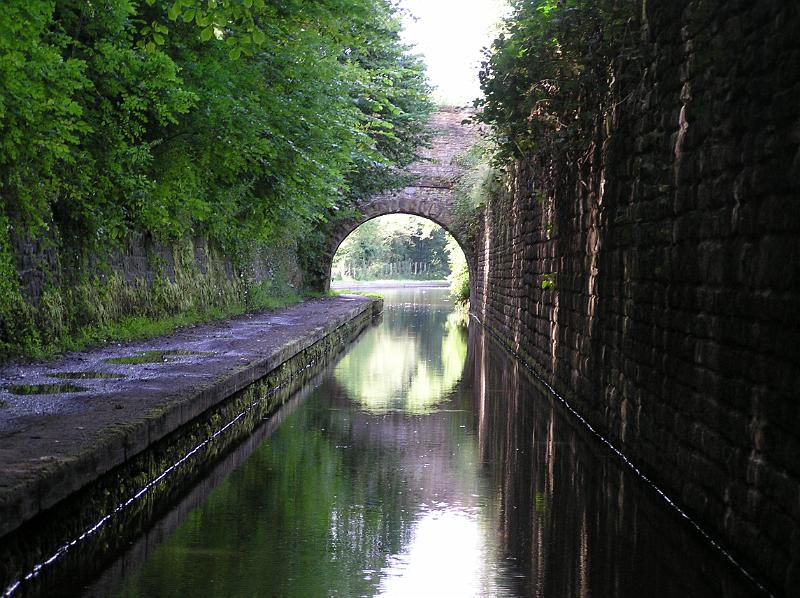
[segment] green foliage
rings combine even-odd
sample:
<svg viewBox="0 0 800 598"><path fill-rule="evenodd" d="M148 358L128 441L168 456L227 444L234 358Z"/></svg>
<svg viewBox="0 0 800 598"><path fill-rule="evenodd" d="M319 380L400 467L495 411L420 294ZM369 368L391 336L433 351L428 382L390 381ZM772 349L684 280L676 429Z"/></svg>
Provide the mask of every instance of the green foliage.
<svg viewBox="0 0 800 598"><path fill-rule="evenodd" d="M499 177L491 163L491 159L496 149L494 143L487 139L483 139L471 147L456 159L463 172L453 189L453 213L454 227L466 238L474 239L479 218L479 213L482 209L487 196L491 196Z"/></svg>
<svg viewBox="0 0 800 598"><path fill-rule="evenodd" d="M450 284L450 292L451 296L456 303L460 305L464 305L468 304L470 298L469 273L466 263L463 263L456 271L455 269L449 278Z"/></svg>
<svg viewBox="0 0 800 598"><path fill-rule="evenodd" d="M40 352L32 356L50 358L64 351L78 351L105 343L110 340L123 341L130 341L170 334L181 328L212 320L223 319L243 313L245 309L240 305L231 305L224 308L210 308L206 310L181 312L175 315L166 315L159 317L129 316L112 323L91 325L80 329L77 334L61 337L58 342L47 346Z"/></svg>
<svg viewBox="0 0 800 598"><path fill-rule="evenodd" d="M8 219L0 212L0 359L10 354L19 348L28 352L34 351L39 345L39 337L34 325L32 310L25 301L20 290L17 272L9 240L9 227Z"/></svg>
<svg viewBox="0 0 800 598"><path fill-rule="evenodd" d="M463 251L454 238L450 235L446 248L449 257L450 271L448 278L450 285L450 295L458 306L467 306L470 298L469 273L468 265L466 257Z"/></svg>
<svg viewBox="0 0 800 598"><path fill-rule="evenodd" d="M352 295L357 295L362 296L373 299L384 299L383 293L371 291L366 291L357 289L353 290L349 289L340 289L338 290L333 290L329 291L329 296Z"/></svg>
<svg viewBox="0 0 800 598"><path fill-rule="evenodd" d="M41 238L62 253L75 253L75 264L85 264L88 256L105 256L133 233L149 234L166 244L198 234L222 245L230 255L243 255L251 245L291 236L310 239L305 262L314 263L321 244L312 242L321 224L333 214L349 210L355 198L397 184L397 171L415 159L419 145L427 142L426 121L433 108L420 60L408 54L399 37L400 22L394 4L386 0L284 0L278 3L261 0L107 0L99 4L76 0L8 0L0 13L0 264L3 276L1 344L6 345L23 329L28 343L37 344L34 317L20 293L9 239ZM63 320L73 304L71 281L61 280L62 291L48 294L39 320L58 324L48 335L54 339L74 323ZM104 313L97 313L102 323L109 323Z"/></svg>
<svg viewBox="0 0 800 598"><path fill-rule="evenodd" d="M299 293L291 289L285 289L281 292L275 292L273 284L268 284L262 283L249 286L247 294L247 306L249 310L273 310L300 302L303 299Z"/></svg>
<svg viewBox="0 0 800 598"><path fill-rule="evenodd" d="M342 242L334 258L333 265L333 278L382 279L416 278L433 279L445 279L450 273L449 241L452 237L440 226L424 218L403 214L384 216L370 220L361 225ZM389 264L415 263L427 264L425 272L388 270Z"/></svg>
<svg viewBox="0 0 800 598"><path fill-rule="evenodd" d="M101 244L120 240L130 230L149 231L168 239L200 230L229 245L269 238L276 231L307 229L354 192L389 184L388 173L411 162L427 138L425 123L432 108L421 62L401 44L395 7L385 0L325 0L317 2L227 2L110 0L100 6L78 0L8 0L0 17L0 183L7 213L31 231L54 225L67 234Z"/></svg>
<svg viewBox="0 0 800 598"><path fill-rule="evenodd" d="M82 350L111 341L130 341L173 333L178 329L204 322L229 318L249 311L277 309L300 302L303 297L281 280L251 284L243 289L212 271L204 275L184 265L177 269L175 283L160 280L153 288L144 284L128 285L118 276L112 276L103 283L93 280L87 280L66 293L54 288L45 289L37 310L31 310L20 296L16 304L28 310L25 318L3 318L2 323L15 321L30 322L29 329L18 332L18 339L31 338L22 347L19 342L0 345L0 358L18 355L36 359L49 359L67 351ZM31 320L35 317L39 325L34 329Z"/></svg>
<svg viewBox="0 0 800 598"><path fill-rule="evenodd" d="M540 151L555 156L566 152L579 157L586 149L586 134L598 117L608 110L621 93L613 76L615 62L635 59L635 41L630 23L636 13L634 0L513 0L511 13L505 22L505 31L494 43L479 76L485 98L477 103L482 109L479 119L493 126L497 140L499 161L529 156Z"/></svg>
<svg viewBox="0 0 800 598"><path fill-rule="evenodd" d="M480 109L478 119L492 126L496 147L494 163L509 178L520 168L532 168L530 197L542 210L542 227L547 240L557 234L553 218L553 192L569 176L579 169L592 147L598 147L598 133L611 112L630 95L628 87L637 83L617 76L622 61L638 61L636 14L640 7L632 0L512 0L512 9L505 22L505 32L494 42L480 73L484 98L476 103ZM547 273L539 281L542 291L556 291L556 273ZM509 194L500 192L491 194L500 202Z"/></svg>
<svg viewBox="0 0 800 598"><path fill-rule="evenodd" d="M374 141L376 153L370 155L366 153L356 158L354 170L349 178L351 190L350 197L359 198L388 188L401 186L403 178L397 171L418 159L417 148L430 143L432 132L425 124L434 108L430 95L431 89L427 82L423 64L419 57L409 53L410 48L400 42L400 23L390 3L376 1L372 18L356 24L350 30L361 42L346 49L349 66L354 70L356 85L351 91L351 96L360 110L360 127Z"/></svg>

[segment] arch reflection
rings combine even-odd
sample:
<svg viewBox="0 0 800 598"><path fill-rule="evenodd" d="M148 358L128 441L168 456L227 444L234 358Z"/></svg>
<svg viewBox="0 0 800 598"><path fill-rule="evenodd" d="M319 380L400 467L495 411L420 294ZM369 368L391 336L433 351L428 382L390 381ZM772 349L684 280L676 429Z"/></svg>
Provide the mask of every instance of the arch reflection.
<svg viewBox="0 0 800 598"><path fill-rule="evenodd" d="M467 354L467 330L451 315L449 301L439 293L435 301L441 302L440 309L430 309L430 293L425 289L417 289L411 293L405 288L404 293L405 302L400 305L388 305L384 318L393 320L409 331L403 335L397 335L390 325L373 329L339 362L335 369L336 380L362 409L371 413L402 411L409 414L421 414L433 412L440 403L448 398L462 377ZM398 291L386 291L390 294Z"/></svg>

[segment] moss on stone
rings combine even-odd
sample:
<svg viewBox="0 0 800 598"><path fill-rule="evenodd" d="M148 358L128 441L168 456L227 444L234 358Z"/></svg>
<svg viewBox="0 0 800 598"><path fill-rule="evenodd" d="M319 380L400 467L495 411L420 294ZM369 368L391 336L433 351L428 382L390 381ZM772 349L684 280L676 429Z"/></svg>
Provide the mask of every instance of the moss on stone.
<svg viewBox="0 0 800 598"><path fill-rule="evenodd" d="M219 249L202 240L183 238L165 247L151 240L133 237L124 243L124 248L111 249L104 256L74 247L62 248L57 257L58 263L69 263L68 275L59 279L52 275L36 299L22 287L6 230L7 220L0 224L0 344L0 362L15 357L42 359L69 350L79 350L113 340L132 340L167 334L183 326L234 316L251 310L279 308L302 300L294 245L283 243L277 248L255 247L248 256L239 256L235 263Z"/></svg>

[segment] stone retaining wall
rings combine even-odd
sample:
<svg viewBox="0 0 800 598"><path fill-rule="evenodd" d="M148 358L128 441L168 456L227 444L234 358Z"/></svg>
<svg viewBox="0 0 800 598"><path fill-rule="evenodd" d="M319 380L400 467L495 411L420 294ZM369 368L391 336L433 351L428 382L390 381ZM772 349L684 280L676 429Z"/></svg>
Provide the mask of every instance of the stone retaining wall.
<svg viewBox="0 0 800 598"><path fill-rule="evenodd" d="M157 241L150 236L132 233L118 247L93 253L72 246L67 242L56 243L51 239L15 239L13 250L20 282L20 291L23 308L13 314L0 314L0 361L26 352L25 345L60 345L62 339L77 336L86 328L112 325L130 317L158 318L181 314L199 314L253 304L251 293L258 293L260 297L286 297L302 290L304 277L298 261L296 241L275 242L273 246L259 245L251 248L248 255L233 257L203 238L185 238L170 243Z"/></svg>
<svg viewBox="0 0 800 598"><path fill-rule="evenodd" d="M791 595L800 585L800 375L800 135L800 18L795 2L766 1L746 2L698 1L641 2L642 61L614 76L639 80L635 93L621 101L588 135L593 147L580 163L570 164L539 158L518 164L503 192L489 200L478 239L472 310L674 499L757 574Z"/></svg>

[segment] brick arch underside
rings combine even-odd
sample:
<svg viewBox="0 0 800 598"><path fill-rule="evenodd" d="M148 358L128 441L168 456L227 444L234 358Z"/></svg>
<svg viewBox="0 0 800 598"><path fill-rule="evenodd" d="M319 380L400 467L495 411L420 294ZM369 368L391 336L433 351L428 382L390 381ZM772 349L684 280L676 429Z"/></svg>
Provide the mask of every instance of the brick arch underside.
<svg viewBox="0 0 800 598"><path fill-rule="evenodd" d="M343 219L334 225L324 257L324 270L326 277L324 286L327 291L330 287L331 274L333 259L340 245L358 226L377 217L393 214L406 214L418 216L431 220L451 234L464 252L466 257L470 275L470 281L474 280L473 272L474 256L472 245L456 227L452 216L451 205L451 191L447 189L434 189L408 188L402 191L378 198L360 206L360 217Z"/></svg>

